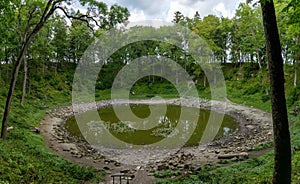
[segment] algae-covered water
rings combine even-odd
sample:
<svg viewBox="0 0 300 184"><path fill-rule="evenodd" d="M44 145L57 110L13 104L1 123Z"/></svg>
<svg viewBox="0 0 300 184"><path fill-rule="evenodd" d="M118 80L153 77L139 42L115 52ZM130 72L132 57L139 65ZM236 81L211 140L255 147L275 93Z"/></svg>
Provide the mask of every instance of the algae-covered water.
<svg viewBox="0 0 300 184"><path fill-rule="evenodd" d="M184 146L198 146L201 139L206 128L216 130L211 130L211 132L216 132L215 138L227 135L237 130L239 126L235 119L227 115L224 116L221 126L208 126L208 121L212 112L214 117L218 116L223 117L223 115L216 112L202 109L172 105L138 105L130 104L130 109L134 115L134 117L128 113L128 106L124 105L117 106L117 114L113 107L103 108L98 109L99 117L94 116L92 110L76 116L78 118L72 117L66 121L65 127L73 136L84 137L91 134L96 138L104 132L104 129L109 131L114 137L123 142L135 145L147 145L156 143L166 138L175 137L181 137L176 135L181 133L181 130L178 130L178 123L182 123L185 125L180 127L186 131L189 131L194 124L193 132ZM113 144L110 138L103 140L105 144ZM80 119L80 127L76 120ZM182 112L186 113L182 118ZM101 121L98 121L100 116ZM86 128L83 128L83 123Z"/></svg>

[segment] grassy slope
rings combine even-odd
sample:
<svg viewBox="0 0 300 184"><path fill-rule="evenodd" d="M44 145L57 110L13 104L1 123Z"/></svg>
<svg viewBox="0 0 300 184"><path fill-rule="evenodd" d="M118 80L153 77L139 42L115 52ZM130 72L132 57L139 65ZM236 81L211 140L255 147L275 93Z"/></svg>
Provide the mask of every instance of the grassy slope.
<svg viewBox="0 0 300 184"><path fill-rule="evenodd" d="M16 99L19 99L20 95L19 91L16 92L11 111L9 125L14 127L13 131L8 132L8 140L4 142L0 139L0 184L3 183L80 183L83 181L99 181L103 180L103 171L99 171L93 168L83 167L69 162L64 159L57 156L52 153L46 148L42 137L38 134L32 132L31 129L37 126L39 121L43 118L47 110L53 108L59 104L64 104L71 100L67 92L66 94L67 89L58 89L47 82L62 83L59 80L60 76L55 79L59 81L43 81L37 85L44 84L39 87L32 83L32 87L37 89L34 93L35 98L28 98L25 105L22 107ZM2 117L5 101L4 95L5 96L7 89L3 88L0 91L0 117L2 121ZM38 99L39 96L44 99Z"/></svg>

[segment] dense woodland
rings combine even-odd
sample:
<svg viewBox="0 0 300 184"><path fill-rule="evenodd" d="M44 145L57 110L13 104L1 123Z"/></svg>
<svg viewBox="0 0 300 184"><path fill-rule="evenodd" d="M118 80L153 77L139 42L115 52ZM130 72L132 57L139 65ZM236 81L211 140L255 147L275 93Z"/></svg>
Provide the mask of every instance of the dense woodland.
<svg viewBox="0 0 300 184"><path fill-rule="evenodd" d="M183 36L181 41L171 38L163 38L164 33L170 31L172 26L164 26L159 28L135 26L130 28L126 27L130 13L126 8L115 5L111 7L96 1L80 1L88 10L86 14L71 8L73 1L40 1L0 0L0 86L0 118L5 111L5 104L8 92L13 91L11 117L7 118L8 126L14 126L16 130L8 133L8 142L1 142L0 169L0 183L31 182L54 182L58 181L75 183L82 180L86 181L91 179L100 180L99 171L68 163L64 160L49 153L43 144L41 138L31 133L28 129L35 127L47 110L70 101L73 77L76 67L87 48L94 42L97 37L105 35L112 28L116 29L115 36L130 32L143 36L154 32L162 34L156 36L181 46L177 47L169 43L156 41L140 41L123 48L111 56L105 63L97 81L96 87L98 100L109 98L108 93L119 70L134 59L147 55L162 56L169 58L179 63L193 77L201 98L210 98L210 90L204 73L201 67L189 53L190 44ZM213 15L203 16L197 11L193 17L187 17L179 11L175 12L173 22L188 28L201 37L211 49L211 55L222 67L226 81L229 100L271 111L270 85L268 59L261 6L258 2L240 4L233 18L220 17ZM300 104L300 80L298 75L300 62L300 2L296 0L275 0L275 6L285 72L285 81L287 104L289 111ZM208 171L220 174L220 178L229 175L235 176L236 169L249 174L241 176L239 172L237 178L230 177L224 182L233 183L238 178L245 182L271 182L272 159L274 155L271 154L231 168L222 169L213 167L204 168L203 171ZM170 84L158 77L151 76L140 81L133 89L138 98L150 97L156 94L161 94L167 97L176 97L177 93L171 90ZM292 161L292 180L295 184L300 181L300 176L297 171L300 167L300 154L295 152ZM207 175L202 172L186 182L202 180L208 183L222 181ZM292 140L293 150L299 149L299 138L292 130ZM292 116L290 120L299 125L299 118ZM163 70L163 68L157 68L154 63L149 63L155 69ZM15 77L15 89L10 89ZM249 167L254 167L253 171L244 171ZM39 157L43 163L38 163ZM263 165L258 170L257 165ZM294 130L299 133L299 128ZM52 171L54 167L58 168Z"/></svg>
<svg viewBox="0 0 300 184"><path fill-rule="evenodd" d="M238 8L235 15L232 19L210 15L203 17L197 12L193 18L186 17L179 12L175 12L174 18L173 22L186 26L191 30L198 34L210 47L216 60L223 64L229 63L241 66L244 64L256 64L262 70L267 69L267 61L261 10L259 5L250 5L242 2ZM146 29L137 27L126 29L112 18L108 17L108 22L105 28L90 28L85 21L79 20L70 21L60 13L54 13L30 45L25 55L21 70L27 76L26 93L34 92L30 89L35 85L33 80L31 84L29 80L37 75L42 78L47 77L48 73L63 71L65 67L76 65L87 48L95 39L95 37L105 34L105 30L118 26L121 27L118 31L136 31L141 35L153 32L152 28L163 34L169 29L167 27L155 28L150 27ZM2 29L0 57L1 57L1 79L4 84L9 83L14 63L17 59L19 53L19 49L31 28L30 26L38 19L38 13L34 10L38 7L34 4L21 5L15 3L15 7L11 6L7 6L2 10L6 13L1 15ZM120 68L132 60L146 54L169 57L176 61L186 68L189 73L198 79L201 75L201 67L191 58L185 54L189 52L188 45L184 39L175 41L182 44L182 48L176 48L172 45L164 43L143 42L134 44L114 55L106 64L106 71L102 80L104 84L96 87L100 89L108 89L110 86L109 80L114 78L110 75L117 72L116 68ZM297 9L292 8L287 8L289 1L275 2L284 61L285 65L290 65L294 67L294 87L298 82L297 67L300 59L299 16L297 16ZM268 95L268 83L262 79L262 86ZM126 20L129 14L124 14L118 21ZM74 16L81 17L80 12L72 12ZM263 75L261 72L257 75Z"/></svg>

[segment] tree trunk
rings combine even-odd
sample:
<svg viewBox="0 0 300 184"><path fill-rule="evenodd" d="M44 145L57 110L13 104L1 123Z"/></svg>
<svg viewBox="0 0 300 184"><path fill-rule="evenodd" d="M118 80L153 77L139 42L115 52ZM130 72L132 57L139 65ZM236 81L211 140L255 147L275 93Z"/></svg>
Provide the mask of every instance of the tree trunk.
<svg viewBox="0 0 300 184"><path fill-rule="evenodd" d="M27 60L25 55L24 57L24 70L23 83L22 92L21 103L22 107L24 104L26 92L27 80L27 70L28 72L27 64Z"/></svg>
<svg viewBox="0 0 300 184"><path fill-rule="evenodd" d="M297 69L298 65L299 57L300 59L300 55L298 52L296 55L296 59L294 61L294 73L295 71L294 76L294 87L297 87L298 73ZM300 42L299 44L300 40L299 35L297 35L296 40L296 46L299 46L300 44Z"/></svg>
<svg viewBox="0 0 300 184"><path fill-rule="evenodd" d="M295 60L294 63L294 87L297 87L298 74L297 69L297 60Z"/></svg>
<svg viewBox="0 0 300 184"><path fill-rule="evenodd" d="M257 47L257 60L259 65L259 69L262 69L262 61L261 57L259 53L259 49Z"/></svg>
<svg viewBox="0 0 300 184"><path fill-rule="evenodd" d="M176 68L176 86L179 82L178 70Z"/></svg>
<svg viewBox="0 0 300 184"><path fill-rule="evenodd" d="M25 52L28 48L29 47L29 43L24 43L22 47L21 52L15 64L12 77L11 79L9 91L7 97L5 109L3 117L2 124L1 136L5 141L6 139L7 127L9 114L10 110L11 103L13 95L13 91L14 91L18 76L18 74L20 67L22 59L24 58Z"/></svg>
<svg viewBox="0 0 300 184"><path fill-rule="evenodd" d="M31 90L31 84L30 75L30 71L29 68L27 72L28 74L27 78L28 82L28 93L30 96Z"/></svg>
<svg viewBox="0 0 300 184"><path fill-rule="evenodd" d="M155 63L154 59L152 57L152 82L155 83L155 67L154 63Z"/></svg>
<svg viewBox="0 0 300 184"><path fill-rule="evenodd" d="M58 63L56 61L55 66L55 76L57 76L58 70Z"/></svg>
<svg viewBox="0 0 300 184"><path fill-rule="evenodd" d="M274 153L275 155L274 160L273 183L276 184L287 184L291 183L291 148L289 128L287 113L285 94L284 87L284 80L283 61L281 53L281 49L276 18L274 5L273 0L260 0L261 5L263 18L264 29L266 40L266 44L268 60L269 63L271 92L272 116L273 121L274 141Z"/></svg>

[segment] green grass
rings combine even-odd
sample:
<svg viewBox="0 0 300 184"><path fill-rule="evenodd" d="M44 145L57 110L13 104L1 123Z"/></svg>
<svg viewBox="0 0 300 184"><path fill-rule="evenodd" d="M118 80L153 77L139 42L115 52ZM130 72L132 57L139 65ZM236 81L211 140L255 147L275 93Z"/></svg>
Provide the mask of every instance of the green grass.
<svg viewBox="0 0 300 184"><path fill-rule="evenodd" d="M271 107L270 100L269 96L265 94L266 93L259 88L261 87L257 85L257 80L258 79L254 78L246 81L228 81L226 82L227 92L227 98L232 101L236 103L241 104L248 106L252 106L256 108L262 109L266 111L271 112ZM253 90L253 86L260 89L253 91Z"/></svg>
<svg viewBox="0 0 300 184"><path fill-rule="evenodd" d="M103 180L104 172L93 168L80 166L69 162L64 159L53 154L46 148L42 136L32 132L31 129L36 126L45 114L46 110L54 107L58 104L63 104L68 103L69 96L56 96L56 98L41 101L36 99L36 100L30 99L22 108L17 101L14 101L8 127L9 126L14 126L13 130L8 132L8 140L4 142L1 138L0 143L0 183L78 183L86 181L91 181L98 182ZM0 110L1 116L3 112L3 106L1 106ZM1 101L3 105L4 97Z"/></svg>

